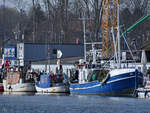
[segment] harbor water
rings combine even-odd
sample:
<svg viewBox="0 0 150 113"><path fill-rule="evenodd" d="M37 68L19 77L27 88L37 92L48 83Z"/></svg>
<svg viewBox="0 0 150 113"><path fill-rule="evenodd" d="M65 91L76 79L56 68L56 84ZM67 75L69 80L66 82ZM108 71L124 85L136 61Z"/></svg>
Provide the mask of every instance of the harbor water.
<svg viewBox="0 0 150 113"><path fill-rule="evenodd" d="M146 99L135 98L127 97L107 97L103 96L83 95L78 95L58 94L49 94L25 93L4 93L0 94L0 113L150 113L150 99L146 98Z"/></svg>

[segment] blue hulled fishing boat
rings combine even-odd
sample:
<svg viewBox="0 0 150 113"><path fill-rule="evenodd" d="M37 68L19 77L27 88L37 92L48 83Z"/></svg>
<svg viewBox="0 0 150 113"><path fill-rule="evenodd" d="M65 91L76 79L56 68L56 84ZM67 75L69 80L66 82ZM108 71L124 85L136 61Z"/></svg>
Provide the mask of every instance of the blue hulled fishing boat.
<svg viewBox="0 0 150 113"><path fill-rule="evenodd" d="M68 82L63 81L65 82L62 81L66 78L63 76L67 76L65 75L56 75L52 74L54 75L50 74L51 75L47 74L41 74L40 76L40 80L38 82L37 81L35 85L36 89L37 92L48 93L68 93L69 91L69 87L67 83Z"/></svg>
<svg viewBox="0 0 150 113"><path fill-rule="evenodd" d="M63 73L63 69L61 64L61 60L62 52L59 50L57 50L57 60L58 58L57 63L58 67L56 69L56 74L49 72L51 73L46 74L42 73L44 74L40 74L40 80L36 82L35 87L36 87L36 91L38 92L51 93L67 93L69 92L69 88L68 77L67 75Z"/></svg>
<svg viewBox="0 0 150 113"><path fill-rule="evenodd" d="M114 18L115 16L116 22L118 24L112 24L111 28L104 29L103 34L104 38L108 38L107 35L111 38L109 39L104 39L103 46L102 45L103 49L107 51L102 55L110 55L110 59L106 61L98 60L97 55L97 50L94 49L98 46L94 46L101 43L92 43L92 52L91 50L92 56L92 63L91 60L87 61L86 54L87 54L86 47L87 43L88 45L91 44L86 42L85 27L85 19L83 19L84 37L84 50L85 52L84 57L84 61L79 61L79 64L77 65L76 72L73 76L74 76L74 82L72 78L71 82L70 87L70 93L73 94L98 94L103 95L124 96L130 96L134 94L137 88L143 85L143 74L136 68L136 64L133 68L127 66L129 65L121 61L120 39L119 17L119 3L118 3L115 8L117 8L113 10L116 10L117 14L111 18L115 19ZM123 34L123 36L124 40L128 48L129 49L130 49L124 36ZM108 16L108 15L104 15L104 19L107 19L104 21L110 20L105 18L109 17ZM104 45L105 41L106 40L107 40L106 45ZM110 48L106 46L110 45ZM107 31L105 30L109 30L112 32ZM134 60L132 53L131 55ZM111 36L109 35L111 34L113 35ZM110 44L108 41L110 40ZM106 27L108 26L103 26Z"/></svg>
<svg viewBox="0 0 150 113"><path fill-rule="evenodd" d="M134 94L135 89L139 86L143 84L143 76L141 72L136 69L132 69L126 68L128 69L118 69L110 70L107 74L101 70L90 70L94 72L92 73L94 74L90 75L90 71L87 77L88 79L91 75L91 80L89 79L85 80L87 79L82 78L82 81L79 81L79 83L72 83L70 86L70 93L73 94L96 94L105 95L122 96L130 96ZM87 70L86 72L87 69L83 69L84 73L86 74ZM94 78L98 80L92 80L94 76L96 77ZM79 76L81 76L80 73Z"/></svg>

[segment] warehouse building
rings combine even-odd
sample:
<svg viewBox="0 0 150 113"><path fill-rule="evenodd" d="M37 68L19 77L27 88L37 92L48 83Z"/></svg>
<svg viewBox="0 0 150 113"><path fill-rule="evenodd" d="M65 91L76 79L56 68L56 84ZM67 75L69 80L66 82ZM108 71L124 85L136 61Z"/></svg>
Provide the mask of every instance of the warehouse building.
<svg viewBox="0 0 150 113"><path fill-rule="evenodd" d="M83 58L84 52L84 46L81 44L44 44L22 43L18 43L15 48L13 45L12 49L16 48L17 49L12 51L16 51L13 56L14 57L13 60L15 59L17 65L22 66L24 66L26 69L29 65L33 68L31 69L42 71L51 71L55 72L55 71L57 64L57 57L56 53L58 49L59 50L62 52L61 64L62 63L64 71L65 73L67 70L68 69L73 68L75 62L82 58ZM11 50L11 47L5 47L7 50L4 51L8 51L7 56L11 56L8 54L12 54L10 48ZM9 58L7 58L8 59L9 61ZM9 48L9 50L7 49Z"/></svg>

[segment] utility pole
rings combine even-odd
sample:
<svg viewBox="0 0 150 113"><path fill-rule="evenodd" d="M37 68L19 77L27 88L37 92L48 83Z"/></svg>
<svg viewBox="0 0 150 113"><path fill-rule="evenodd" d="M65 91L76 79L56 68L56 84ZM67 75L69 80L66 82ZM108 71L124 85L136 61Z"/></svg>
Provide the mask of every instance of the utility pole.
<svg viewBox="0 0 150 113"><path fill-rule="evenodd" d="M85 63L87 60L87 53L86 55L87 51L87 47L86 44L87 46L86 35L86 21L92 19L90 18L86 18L86 12L84 7L83 9L82 16L83 17L79 19L82 20L83 28L83 34L84 42L83 40L84 46L84 57Z"/></svg>
<svg viewBox="0 0 150 113"><path fill-rule="evenodd" d="M47 36L48 40L47 45L48 43L48 63L49 69L48 70L50 74L50 54L51 54L49 42L50 40L50 34L52 34L52 32L50 32L50 5L49 0L45 1L47 2L47 9L46 9L48 13L48 30L47 28L48 32L47 34L49 34ZM53 26L52 25L52 27L53 27Z"/></svg>
<svg viewBox="0 0 150 113"><path fill-rule="evenodd" d="M83 31L84 35L83 33L84 41L84 57L85 63L87 59L86 54L86 20L88 20L88 18L86 18L85 12L85 8L82 13L82 18L81 18L83 26Z"/></svg>

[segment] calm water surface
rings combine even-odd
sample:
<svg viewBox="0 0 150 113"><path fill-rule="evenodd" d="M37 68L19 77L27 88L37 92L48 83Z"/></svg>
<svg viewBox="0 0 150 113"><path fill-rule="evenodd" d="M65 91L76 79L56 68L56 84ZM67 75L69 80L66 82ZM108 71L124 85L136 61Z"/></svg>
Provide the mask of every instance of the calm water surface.
<svg viewBox="0 0 150 113"><path fill-rule="evenodd" d="M120 97L113 97L95 96L75 96L60 94L54 95L56 94L50 95L52 94L33 94L17 93L13 94L3 93L1 94L0 95L0 113L150 113L150 99L140 99L136 98Z"/></svg>

